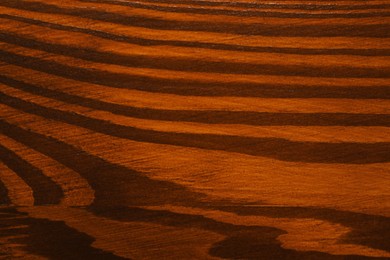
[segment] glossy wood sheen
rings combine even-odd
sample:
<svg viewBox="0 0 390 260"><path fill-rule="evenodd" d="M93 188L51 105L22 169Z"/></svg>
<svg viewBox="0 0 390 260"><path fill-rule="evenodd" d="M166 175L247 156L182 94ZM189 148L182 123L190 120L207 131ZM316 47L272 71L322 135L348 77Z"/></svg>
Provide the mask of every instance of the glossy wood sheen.
<svg viewBox="0 0 390 260"><path fill-rule="evenodd" d="M1 0L0 8L0 259L349 259L390 259L390 2L383 0L295 1L201 0Z"/></svg>

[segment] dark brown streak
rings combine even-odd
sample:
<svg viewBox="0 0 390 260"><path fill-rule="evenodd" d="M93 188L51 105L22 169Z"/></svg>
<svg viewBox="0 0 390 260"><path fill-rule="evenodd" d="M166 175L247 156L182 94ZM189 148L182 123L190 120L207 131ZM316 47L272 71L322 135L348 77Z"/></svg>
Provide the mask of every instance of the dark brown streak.
<svg viewBox="0 0 390 260"><path fill-rule="evenodd" d="M13 171L21 177L33 190L34 202L35 205L53 204L58 204L63 197L63 193L60 187L48 177L42 173L42 171L21 158L14 152L1 145L0 146L0 157L3 162Z"/></svg>
<svg viewBox="0 0 390 260"><path fill-rule="evenodd" d="M288 208L284 211L280 208L267 207L262 209L257 207L242 207L231 202L229 206L220 206L221 203L226 204L226 202L210 202L210 198L205 199L203 195L191 192L177 185L168 182L152 180L132 170L110 163L76 148L68 144L52 138L20 128L0 119L0 129L8 136L58 161L79 173L86 178L96 192L96 198L90 210L100 216L127 222L143 222L182 227L196 227L235 237L239 232L244 234L243 239L250 234L252 227L227 224L196 215L180 214L167 211L149 210L133 207L129 208L130 205L137 206L169 204L215 209L242 215L264 215L272 217L311 218L324 219L336 223L345 223L356 230L356 234L375 233L381 241L386 241L387 233L377 232L377 228L384 228L383 223L389 223L387 218L325 209L319 210L311 208ZM276 247L276 236L284 233L280 230L272 228L255 227L255 230L262 231L257 237L264 237L264 231L271 236L266 236L269 246ZM362 236L363 240L345 240L346 244L355 242L364 244L368 242ZM113 193L117 192L129 198L125 201ZM275 251L268 252L258 251L260 257L261 252L274 257ZM345 259L329 255L330 259ZM223 254L223 251L214 251L216 255ZM95 174L95 169L99 169L99 174ZM237 249L237 253L246 253ZM350 219L356 219L356 222L351 222ZM300 259L304 259L304 255L300 255ZM332 214L339 217L332 218ZM363 257L360 259L371 259Z"/></svg>
<svg viewBox="0 0 390 260"><path fill-rule="evenodd" d="M72 259L77 260L93 259L100 260L114 260L125 259L91 246L95 239L68 226L62 221L52 221L45 219L37 219L29 217L26 213L19 213L16 208L10 207L6 209L7 217L3 219L0 214L0 226L7 228L1 231L0 238L10 236L14 238L7 238L21 249L32 254L45 257L49 259L64 260ZM35 259L35 256L19 256L15 258ZM7 259L13 258L9 255ZM1 213L4 209L0 209Z"/></svg>
<svg viewBox="0 0 390 260"><path fill-rule="evenodd" d="M119 24L153 29L166 30L171 30L226 33L241 35L260 35L267 36L290 37L362 37L385 38L390 37L390 24L358 25L328 24L306 25L294 25L290 24L284 25L254 24L243 26L241 24L221 23L213 23L205 22L171 21L153 18L149 18L140 16L128 16L82 8L63 8L53 5L35 2L26 2L19 0L4 0L0 2L0 6L10 7L22 10L27 10L37 12L55 14L68 15Z"/></svg>
<svg viewBox="0 0 390 260"><path fill-rule="evenodd" d="M236 83L222 83L212 82L208 83L194 80L183 80L161 79L145 76L129 76L118 84L119 77L116 81L111 80L101 81L96 84L100 84L105 83L108 87L140 90L149 92L166 93L181 95L186 96L186 95L195 96L223 96L246 97L283 98L339 98L362 99L390 99L390 87L378 87L374 86L360 87L356 87L350 86L346 87L330 86L304 86L294 85L264 84L248 83L244 84ZM56 85L64 85L61 81L57 80ZM95 80L89 77L83 81L88 80Z"/></svg>
<svg viewBox="0 0 390 260"><path fill-rule="evenodd" d="M94 119L77 114L44 107L3 94L0 94L0 100L2 103L25 112L92 130L92 131L116 137L142 142L165 144L204 149L233 152L257 156L263 156L285 161L323 163L337 163L356 164L379 163L390 162L390 143L385 142L377 143L346 143L299 142L276 138L260 138L233 136L226 136L206 134L191 134L162 132L150 130L144 130L127 126L118 125L102 120Z"/></svg>
<svg viewBox="0 0 390 260"><path fill-rule="evenodd" d="M157 6L144 4L137 2L122 2L106 0L82 0L79 2L100 3L104 3L113 5L126 6L145 9L148 10L153 10L167 12L196 14L219 15L223 15L245 17L264 17L287 18L301 18L299 19L312 18L320 19L329 18L356 18L379 17L390 17L390 12L380 12L376 11L364 13L330 13L332 12L317 14L319 13L292 13L276 12L262 11L250 9L244 10L229 10L198 8L194 6L189 7L165 6ZM306 5L307 9L303 10L323 10L327 11L336 10L341 10L326 6L310 6ZM379 9L389 7L390 5L377 5ZM280 8L290 6L288 5L276 5ZM271 7L275 5L263 5L262 7ZM296 9L297 6L292 6L296 8L287 8L290 9Z"/></svg>
<svg viewBox="0 0 390 260"><path fill-rule="evenodd" d="M360 114L332 113L283 113L251 112L229 111L206 111L166 110L146 108L139 108L117 104L106 102L99 100L82 97L44 88L9 78L0 75L0 81L8 86L37 95L98 110L102 110L110 112L114 114L138 118L169 121L188 122L193 122L213 124L236 124L259 125L269 125L324 126L390 126L390 120L388 115Z"/></svg>
<svg viewBox="0 0 390 260"><path fill-rule="evenodd" d="M297 54L304 55L347 55L370 56L390 56L390 49L352 49L348 48L328 49L304 48L287 48L250 46L226 44L220 43L207 43L188 41L186 40L180 41L149 39L112 34L101 31L75 27L45 22L39 20L5 14L0 14L0 18L3 18L22 22L37 25L44 27L71 32L78 32L83 33L97 37L110 40L135 44L142 46L152 46L167 45L185 47L190 47L207 49L226 50L253 52Z"/></svg>
<svg viewBox="0 0 390 260"><path fill-rule="evenodd" d="M190 58L178 58L154 57L139 55L125 55L102 52L90 49L80 48L59 44L45 43L41 41L32 40L14 36L7 36L0 33L0 41L8 42L31 48L37 49L53 53L63 55L95 62L127 66L133 68L145 68L169 70L175 71L196 72L219 73L230 74L253 75L278 75L295 76L318 77L347 78L390 78L390 68L365 68L338 66L312 66L290 65L256 64L251 63L208 61ZM34 61L41 61L37 58L25 57L20 55L2 51L0 51L3 60L11 63L15 60L22 59L24 63L34 63Z"/></svg>
<svg viewBox="0 0 390 260"><path fill-rule="evenodd" d="M323 260L346 260L344 258L361 260L372 259L381 259L361 256L342 256L313 251L301 252L283 248L277 239L280 235L285 234L285 231L276 228L259 226L234 225L229 223L220 222L200 215L195 215L175 213L165 210L152 210L133 207L130 208L92 208L93 212L98 215L125 222L133 221L151 223L155 223L166 226L170 226L184 228L196 228L206 230L225 235L225 239L213 245L209 252L213 256L230 259L283 259L306 260L318 259Z"/></svg>
<svg viewBox="0 0 390 260"><path fill-rule="evenodd" d="M310 3L306 4L282 4L250 2L228 1L230 2L222 1L199 1L177 0L172 1L170 0L143 0L138 2L154 3L177 4L189 4L192 6L209 6L213 7L217 6L228 7L238 7L252 9L288 9L311 10L358 10L381 9L386 9L390 8L390 4L367 4L368 2L364 2L365 4L344 5L337 4L337 2L333 2L333 4L314 4ZM118 1L102 0L79 0L77 1L86 2L103 3L108 2L122 3ZM325 1L327 0L317 0L316 2Z"/></svg>
<svg viewBox="0 0 390 260"><path fill-rule="evenodd" d="M8 190L4 184L1 180L1 177L0 180L0 205L9 205L11 202L8 195Z"/></svg>
<svg viewBox="0 0 390 260"><path fill-rule="evenodd" d="M206 198L204 194L189 191L181 186L170 182L164 181L153 180L140 173L117 164L113 164L98 157L90 154L62 141L30 131L22 129L3 120L0 120L0 128L4 135L14 139L23 144L55 160L78 173L87 180L95 192L94 207L105 207L132 206L161 205L167 203L178 205L195 205L200 200Z"/></svg>
<svg viewBox="0 0 390 260"><path fill-rule="evenodd" d="M365 245L374 248L387 251L390 251L390 217L378 216L324 208L312 207L290 207L286 206L282 207L264 206L251 206L249 205L244 207L231 205L233 206L215 206L212 208L228 212L232 212L241 216L262 216L295 219L293 218L299 219L303 218L308 219L314 218L341 224L352 229L348 234L340 239L340 243L349 243Z"/></svg>
<svg viewBox="0 0 390 260"><path fill-rule="evenodd" d="M189 95L212 96L222 95L233 96L250 96L283 97L287 98L296 97L334 97L338 98L345 97L360 98L366 95L366 98L389 98L390 94L390 87L327 87L317 87L293 85L291 86L272 84L268 85L258 84L218 83L202 83L183 80L156 79L145 76L135 76L131 75L84 69L65 65L50 61L44 61L37 58L32 58L14 54L7 52L0 51L4 55L0 55L0 60L23 67L83 82L107 86L116 88L133 89L154 92L168 93Z"/></svg>

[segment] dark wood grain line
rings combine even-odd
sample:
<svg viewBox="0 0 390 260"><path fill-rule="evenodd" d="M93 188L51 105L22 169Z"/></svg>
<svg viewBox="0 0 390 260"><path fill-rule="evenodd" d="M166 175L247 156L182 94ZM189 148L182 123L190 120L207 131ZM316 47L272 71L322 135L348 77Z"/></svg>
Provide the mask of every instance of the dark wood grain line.
<svg viewBox="0 0 390 260"><path fill-rule="evenodd" d="M378 249L390 251L390 241L386 238L390 237L390 218L388 217L351 212L339 210L315 207L295 207L253 206L247 206L243 207L239 206L219 206L213 208L229 212L233 212L241 216L266 216L280 218L313 218L326 220L335 223L339 223L352 229L351 232L340 240L341 243L353 243L365 245Z"/></svg>
<svg viewBox="0 0 390 260"><path fill-rule="evenodd" d="M49 137L20 128L1 120L0 126L6 135L44 154L57 160L87 177L97 192L97 199L91 209L96 215L127 222L137 221L182 227L200 227L232 235L243 230L241 226L229 225L211 220L202 216L179 214L167 211L147 210L136 207L120 207L106 206L105 197L109 195L116 199L111 193L116 191L121 193L121 185L127 184L127 191L133 194L131 200L133 205L139 206L167 202L180 205L190 205L221 210L228 212L234 212L240 215L250 215L299 218L316 218L344 224L354 229L349 237L344 239L346 243L358 243L371 245L376 248L387 249L387 245L383 243L388 234L378 230L387 230L388 218L333 210L298 207L243 207L239 205L223 206L223 202L215 202L211 205L200 201L200 194L193 194L168 182L155 181L144 177L126 168L115 166L99 158L95 157L68 144ZM90 167L101 169L101 174L95 175ZM328 255L329 259L343 259L343 257ZM371 237L375 234L377 243L365 237ZM128 182L119 181L124 178L133 180ZM259 257L267 252L257 251ZM356 257L356 259L373 259L368 257ZM236 254L241 254L245 252L238 249ZM350 219L356 219L356 222L350 222ZM222 250L215 254L224 254ZM160 186L164 192L159 193ZM277 252L272 251L271 256ZM252 227L247 227L249 232ZM243 239L250 234L245 234ZM107 185L101 185L103 181ZM209 225L212 221L213 225Z"/></svg>
<svg viewBox="0 0 390 260"><path fill-rule="evenodd" d="M196 14L219 15L223 15L245 17L264 17L287 18L298 18L302 19L309 18L323 19L330 18L346 18L344 19L353 18L382 17L390 17L390 12L382 11L383 12L374 11L363 13L350 13L351 9L339 8L323 6L319 8L315 6L301 6L300 10L324 10L328 11L339 10L345 10L350 11L345 13L330 13L332 12L324 13L293 13L262 11L250 9L244 10L243 11L235 10L217 9L197 8L194 6L189 7L165 6L148 5L137 2L124 2L105 0L104 1L98 0L82 0L79 2L98 3L103 3L122 6L141 8L147 10L152 10L177 13ZM299 6L277 5L279 10L283 7L295 10ZM387 9L390 5L374 5L379 9ZM369 6L357 6L358 10L362 10L362 8ZM273 5L267 5L273 9ZM268 6L262 5L263 8Z"/></svg>
<svg viewBox="0 0 390 260"><path fill-rule="evenodd" d="M42 173L42 171L21 158L13 151L8 149L0 144L0 153L2 161L12 170L16 173L31 187L33 191L34 201L35 205L56 204L60 202L63 197L63 193L61 187L59 186L48 177Z"/></svg>
<svg viewBox="0 0 390 260"><path fill-rule="evenodd" d="M169 110L146 108L140 108L105 102L100 100L82 97L62 92L39 87L23 82L12 79L8 77L0 76L0 82L17 89L40 96L48 97L53 99L94 109L107 111L114 114L144 119L149 119L180 122L193 122L213 124L236 124L259 125L267 126L272 125L317 126L390 126L390 120L388 115L333 113L283 113L224 111Z"/></svg>
<svg viewBox="0 0 390 260"><path fill-rule="evenodd" d="M0 2L0 6L44 13L68 15L124 25L136 26L142 28L165 30L175 30L188 31L229 33L239 35L254 35L286 37L359 37L386 38L390 38L390 24L385 23L381 24L348 25L340 24L300 25L293 25L289 24L284 26L267 24L254 24L243 26L239 24L223 23L213 23L213 26L205 22L171 21L160 19L137 16L128 16L82 8L63 8L53 5L36 2L26 2L18 0L5 0Z"/></svg>
<svg viewBox="0 0 390 260"><path fill-rule="evenodd" d="M387 106L390 95L390 68L385 58L390 55L390 46L386 41L390 36L390 3L384 0L299 1L281 0L272 3L246 0L141 0L137 1L105 0L2 0L0 4L0 20L5 23L0 30L0 101L1 107L0 130L4 143L0 144L0 162L8 173L0 184L0 257L12 258L20 248L21 258L43 257L53 259L117 259L164 255L166 247L182 256L197 252L204 256L231 259L288 259L305 260L386 259L390 251L390 220L386 201L387 167L390 162L390 143L384 133L390 129L390 111ZM92 199L76 209L71 207L86 191L76 187L82 179ZM28 188L29 198L17 195L10 187L17 178L21 187L15 187L18 193ZM161 239L160 230L171 230L167 234L181 234ZM215 237L203 243L203 233ZM75 191L74 196L67 201L68 190ZM357 111L352 104L367 105ZM12 202L21 206L13 209ZM31 190L35 201L32 205Z"/></svg>
<svg viewBox="0 0 390 260"><path fill-rule="evenodd" d="M37 219L29 217L26 213L19 212L17 208L11 207L5 209L0 209L0 226L7 229L0 231L0 239L8 236L12 237L11 242L18 245L18 247L31 254L21 256L26 258L45 257L51 259L73 259L77 260L88 259L106 260L131 259L118 257L111 253L98 249L92 245L95 239L68 226L63 221L52 221L45 219ZM7 212L6 217L1 217L3 211ZM8 256L8 259L14 257ZM19 258L20 256L15 256L15 258Z"/></svg>
<svg viewBox="0 0 390 260"><path fill-rule="evenodd" d="M179 4L185 4L193 6L220 7L238 7L252 9L287 9L310 10L356 10L379 9L386 9L390 8L390 4L372 4L366 1L362 4L357 1L354 5L339 4L335 1L320 0L315 2L330 2L330 4L317 4L310 3L306 4L302 4L288 3L292 1L284 1L288 4L274 3L269 3L265 2L261 3L257 2L250 2L228 1L199 1L177 0L172 1L170 0L143 0L138 2L155 4L156 3L161 3L174 5ZM124 2L115 1L103 0L78 0L84 2L104 3L108 1L110 2L114 2L119 4Z"/></svg>
<svg viewBox="0 0 390 260"><path fill-rule="evenodd" d="M183 99L186 95L193 96L221 96L244 97L282 98L338 98L361 99L390 99L390 87L386 87L368 86L364 87L344 86L305 86L293 85L271 84L265 84L247 83L243 84L230 82L224 83L208 82L198 82L191 80L185 80L161 79L145 76L131 76L129 79L130 85L120 84L111 84L106 86L117 88L140 90L155 93L165 93L183 95ZM57 81L56 84L62 84L61 81ZM1 76L3 80L8 77ZM103 84L101 80L99 84ZM7 84L14 84L5 82Z"/></svg>
<svg viewBox="0 0 390 260"><path fill-rule="evenodd" d="M111 163L62 141L41 134L26 130L0 119L0 128L5 135L59 162L83 176L95 191L95 199L91 207L117 207L122 208L126 205L136 205L140 206L153 205L161 205L167 203L178 205L200 205L200 200L205 198L204 194L190 191L179 185L166 181L153 180L141 173L123 166ZM96 175L96 169L100 171Z"/></svg>
<svg viewBox="0 0 390 260"><path fill-rule="evenodd" d="M152 130L145 130L132 127L114 124L103 120L94 119L77 114L58 110L42 106L13 97L4 94L0 94L0 102L14 108L22 111L69 124L85 128L97 132L116 137L142 142L155 143L197 148L211 150L217 150L240 153L249 155L269 157L285 161L306 162L360 164L390 162L390 143L337 143L303 142L291 141L279 138L262 138L231 136L226 136L207 134L192 134L161 132Z"/></svg>
<svg viewBox="0 0 390 260"><path fill-rule="evenodd" d="M10 205L11 203L10 199L8 195L8 190L5 185L1 180L0 178L0 205Z"/></svg>
<svg viewBox="0 0 390 260"><path fill-rule="evenodd" d="M366 260L375 258L352 255L342 256L310 251L308 252L301 252L283 248L277 238L286 232L279 229L261 226L241 225L235 225L228 223L221 222L199 215L181 214L172 212L165 210L152 210L134 207L129 208L113 209L108 210L104 208L92 208L93 212L98 215L125 222L134 221L142 221L164 225L183 228L198 228L211 231L225 235L226 238L212 246L209 251L210 255L222 258L233 259L243 258L246 259L308 259L342 260L346 258Z"/></svg>
<svg viewBox="0 0 390 260"><path fill-rule="evenodd" d="M89 49L73 47L61 44L46 43L27 39L18 39L13 36L7 36L3 34L0 37L0 41L11 42L22 46L41 50L57 54L63 55L95 62L127 66L131 68L142 68L161 69L175 71L216 73L250 75L279 75L294 76L317 77L344 78L390 78L390 68L385 67L379 68L366 68L339 66L317 66L287 65L259 64L236 62L222 62L209 60L208 61L190 58L174 58L157 56L129 55L123 55L98 51ZM20 64L21 59L25 64L32 63L40 59L23 56L4 51L0 51L3 61ZM45 62L40 61L41 65Z"/></svg>
<svg viewBox="0 0 390 260"><path fill-rule="evenodd" d="M135 44L142 46L153 46L166 45L182 47L187 47L200 48L214 50L227 50L264 53L282 53L289 54L312 55L346 55L369 56L390 56L390 49L376 49L378 48L366 49L340 48L329 49L309 48L289 48L267 47L253 46L237 45L218 43L206 43L186 40L178 41L155 39L148 39L108 33L101 31L69 26L41 21L38 19L33 19L5 14L0 14L0 18L4 18L12 20L19 21L30 24L38 25L44 27L71 32L79 32L110 40Z"/></svg>
<svg viewBox="0 0 390 260"><path fill-rule="evenodd" d="M0 50L0 60L8 63L35 70L59 76L84 82L118 88L139 89L153 91L152 81L142 81L142 78L147 79L149 77L139 77L127 74L119 73L75 67L62 64L56 62L43 60L33 57L29 57ZM384 91L382 93L388 93L389 87L381 87L378 89ZM179 89L168 86L171 90L169 92L174 93L173 89ZM385 94L384 99L389 95ZM140 81L136 82L138 78ZM331 87L326 89L332 89Z"/></svg>

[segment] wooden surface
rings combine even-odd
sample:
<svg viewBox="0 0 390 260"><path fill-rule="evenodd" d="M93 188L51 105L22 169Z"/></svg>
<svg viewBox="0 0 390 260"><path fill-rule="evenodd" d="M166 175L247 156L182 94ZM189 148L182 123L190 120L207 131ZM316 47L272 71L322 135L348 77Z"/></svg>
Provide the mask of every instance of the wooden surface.
<svg viewBox="0 0 390 260"><path fill-rule="evenodd" d="M0 0L0 9L0 259L301 259L390 259L390 2L386 0L294 1L204 0Z"/></svg>

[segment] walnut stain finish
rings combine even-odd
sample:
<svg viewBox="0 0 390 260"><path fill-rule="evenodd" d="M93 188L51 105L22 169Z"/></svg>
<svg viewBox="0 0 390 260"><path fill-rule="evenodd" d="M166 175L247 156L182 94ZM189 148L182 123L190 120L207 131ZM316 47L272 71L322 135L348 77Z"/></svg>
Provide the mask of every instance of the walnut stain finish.
<svg viewBox="0 0 390 260"><path fill-rule="evenodd" d="M383 0L296 1L208 0L1 0L0 8L0 259L330 259L390 259L390 2Z"/></svg>

